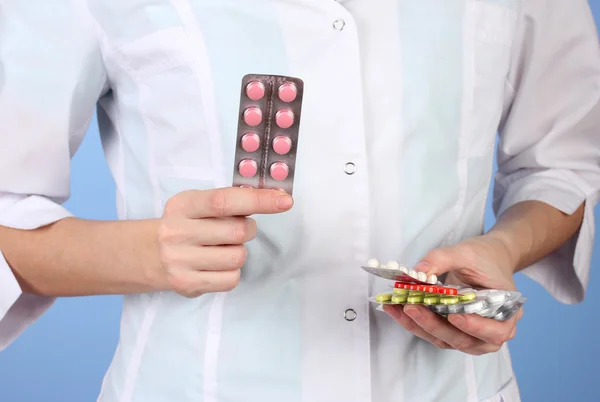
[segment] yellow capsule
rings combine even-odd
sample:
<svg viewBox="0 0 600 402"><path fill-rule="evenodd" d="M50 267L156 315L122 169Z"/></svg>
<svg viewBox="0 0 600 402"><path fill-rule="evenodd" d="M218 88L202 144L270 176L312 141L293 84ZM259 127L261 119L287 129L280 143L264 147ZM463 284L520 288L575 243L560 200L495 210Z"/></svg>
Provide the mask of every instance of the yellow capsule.
<svg viewBox="0 0 600 402"><path fill-rule="evenodd" d="M411 296L408 296L407 301L410 304L422 304L424 299L424 296L422 295L415 295Z"/></svg>
<svg viewBox="0 0 600 402"><path fill-rule="evenodd" d="M424 304L428 305L432 305L439 304L440 302L440 297L438 296L425 296L424 299Z"/></svg>
<svg viewBox="0 0 600 402"><path fill-rule="evenodd" d="M397 304L401 304L406 303L408 296L406 295L393 295L391 299L391 302Z"/></svg>
<svg viewBox="0 0 600 402"><path fill-rule="evenodd" d="M458 297L454 296L451 296L447 297L443 297L440 299L440 303L446 305L452 305L457 304L459 300Z"/></svg>
<svg viewBox="0 0 600 402"><path fill-rule="evenodd" d="M473 292L468 292L470 293L460 294L458 296L460 301L462 302L466 302L474 300L476 298L476 294Z"/></svg>
<svg viewBox="0 0 600 402"><path fill-rule="evenodd" d="M397 295L407 295L409 294L409 290L407 289L394 288L393 291L394 294Z"/></svg>
<svg viewBox="0 0 600 402"><path fill-rule="evenodd" d="M376 295L376 298L375 298L377 302L387 302L391 300L392 296L392 294L390 293L384 293Z"/></svg>
<svg viewBox="0 0 600 402"><path fill-rule="evenodd" d="M424 292L421 291L411 290L408 295L411 296L424 296Z"/></svg>

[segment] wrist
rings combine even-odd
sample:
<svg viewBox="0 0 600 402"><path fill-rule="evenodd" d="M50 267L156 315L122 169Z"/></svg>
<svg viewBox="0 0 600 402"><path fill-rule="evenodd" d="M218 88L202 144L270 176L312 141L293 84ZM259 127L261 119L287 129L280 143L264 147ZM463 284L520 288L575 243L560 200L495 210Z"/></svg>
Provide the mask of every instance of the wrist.
<svg viewBox="0 0 600 402"><path fill-rule="evenodd" d="M145 285L155 292L171 290L166 272L161 262L160 253L159 236L160 226L161 224L160 219L148 220L149 227L145 232L148 236L144 239L145 247L142 248L148 251L144 259L146 262L144 269L144 279Z"/></svg>
<svg viewBox="0 0 600 402"><path fill-rule="evenodd" d="M511 276L520 268L521 255L520 248L514 236L500 229L492 229L483 236L487 243L493 248L497 258L501 263L499 264L506 274Z"/></svg>

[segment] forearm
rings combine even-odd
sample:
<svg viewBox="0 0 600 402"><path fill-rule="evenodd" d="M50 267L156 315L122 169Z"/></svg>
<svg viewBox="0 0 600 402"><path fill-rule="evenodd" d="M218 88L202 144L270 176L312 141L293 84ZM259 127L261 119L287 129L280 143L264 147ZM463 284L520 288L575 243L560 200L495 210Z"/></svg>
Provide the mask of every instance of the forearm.
<svg viewBox="0 0 600 402"><path fill-rule="evenodd" d="M504 212L493 227L485 236L498 240L498 244L501 244L510 262L508 269L514 273L527 267L550 254L562 246L578 231L583 219L584 206L582 204L573 214L568 215L547 204L537 201L527 201L516 204Z"/></svg>
<svg viewBox="0 0 600 402"><path fill-rule="evenodd" d="M34 230L20 230L0 226L0 249L18 280L24 292L48 296L73 296L88 295L141 293L160 289L164 281L160 274L156 230L159 221L153 220L127 221L89 221L72 218L67 218L45 227Z"/></svg>

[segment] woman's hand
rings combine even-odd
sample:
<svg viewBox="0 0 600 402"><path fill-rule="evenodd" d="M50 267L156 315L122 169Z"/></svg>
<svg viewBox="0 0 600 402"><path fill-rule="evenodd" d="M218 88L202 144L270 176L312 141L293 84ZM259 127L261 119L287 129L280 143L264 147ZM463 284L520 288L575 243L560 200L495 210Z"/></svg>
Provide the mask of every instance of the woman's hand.
<svg viewBox="0 0 600 402"><path fill-rule="evenodd" d="M408 331L442 349L455 349L470 354L479 355L498 351L503 344L515 336L517 323L523 313L522 309L512 318L504 322L499 322L489 318L484 318L476 315L452 314L446 319L432 312L424 306L416 305L385 305L384 310ZM506 290L516 290L513 275L515 267L505 244L493 235L482 235L462 242L456 245L432 250L420 263L415 266L415 270L437 275L448 273L446 280L447 284Z"/></svg>
<svg viewBox="0 0 600 402"><path fill-rule="evenodd" d="M157 237L160 261L163 271L160 276L167 288L187 297L196 297L205 293L230 291L238 285L242 268L245 263L247 254L245 244L254 238L257 230L256 222L248 216L256 214L272 214L285 212L291 208L293 203L292 197L279 191L233 188L199 191L185 191L170 198L166 204L163 216L159 222Z"/></svg>

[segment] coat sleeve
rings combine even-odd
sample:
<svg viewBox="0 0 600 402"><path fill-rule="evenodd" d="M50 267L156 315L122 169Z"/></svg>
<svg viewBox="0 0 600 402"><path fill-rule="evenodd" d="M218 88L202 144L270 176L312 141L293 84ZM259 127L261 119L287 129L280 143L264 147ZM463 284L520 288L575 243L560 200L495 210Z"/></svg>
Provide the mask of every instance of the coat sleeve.
<svg viewBox="0 0 600 402"><path fill-rule="evenodd" d="M82 140L92 117L99 96L105 88L106 76L94 35L80 10L41 0L7 2L0 7L0 225L22 229L35 229L52 223L71 215L61 204L68 199L70 190L70 161ZM4 348L51 306L53 299L23 293L8 263L0 249L0 351ZM58 3L71 4L60 0Z"/></svg>
<svg viewBox="0 0 600 402"><path fill-rule="evenodd" d="M526 275L539 283L558 300L564 303L576 303L583 300L588 280L594 237L594 208L597 202L600 188L600 55L598 35L591 11L586 0L557 1L553 0L525 0L513 48L511 69L506 83L508 99L501 124L498 157L498 171L495 181L493 210L499 215L517 203L528 200L536 200L551 205L566 214L572 214L583 202L585 206L584 222L577 234L558 250L523 271Z"/></svg>

